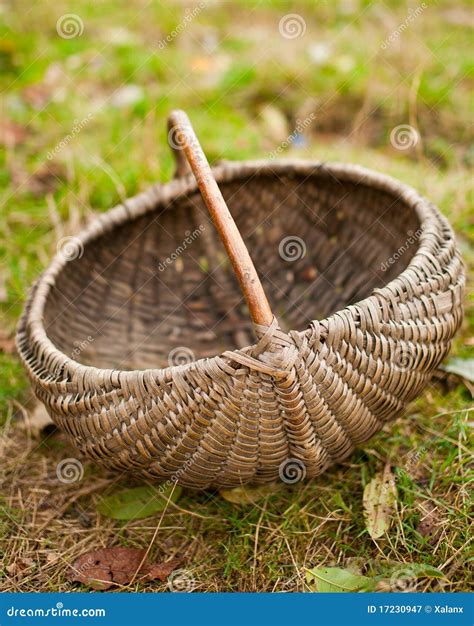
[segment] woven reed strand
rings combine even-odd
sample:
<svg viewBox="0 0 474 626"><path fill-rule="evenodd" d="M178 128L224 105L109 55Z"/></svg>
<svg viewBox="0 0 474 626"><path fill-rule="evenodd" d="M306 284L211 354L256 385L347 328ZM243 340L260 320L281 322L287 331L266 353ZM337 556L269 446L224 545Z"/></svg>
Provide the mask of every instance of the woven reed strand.
<svg viewBox="0 0 474 626"><path fill-rule="evenodd" d="M396 418L427 383L432 372L448 352L451 340L462 319L463 267L451 228L434 205L394 179L354 166L286 161L223 163L213 171L252 255L276 318L271 326L252 329L242 297L193 180L187 177L154 187L106 213L78 236L82 255L70 261L59 253L31 290L18 330L17 345L37 396L46 405L54 421L69 434L80 450L105 466L160 480L173 479L193 489L275 481L296 458L308 479L317 476L379 430L386 421ZM279 255L279 244L286 235L302 238L307 252L292 264ZM169 353L179 348L189 355L190 363L168 366ZM259 340L252 346L253 329ZM191 235L189 247L181 245Z"/></svg>

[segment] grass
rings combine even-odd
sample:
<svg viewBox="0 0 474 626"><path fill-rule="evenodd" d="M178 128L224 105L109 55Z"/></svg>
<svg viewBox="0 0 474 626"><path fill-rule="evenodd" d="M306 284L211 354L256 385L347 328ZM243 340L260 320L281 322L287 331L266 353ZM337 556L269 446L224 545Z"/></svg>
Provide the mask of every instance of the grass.
<svg viewBox="0 0 474 626"><path fill-rule="evenodd" d="M71 11L68 3L60 2L18 3L19 11L0 14L1 123L0 176L3 200L0 215L0 307L6 337L12 333L28 289L54 253L57 240L75 232L92 217L153 182L170 178L173 166L166 139L166 115L172 107L187 109L211 160L265 157L281 143L281 125L291 133L297 122L315 113L305 141L284 151L291 156L357 162L410 183L437 204L453 224L466 260L473 260L472 187L473 142L470 121L469 73L471 64L468 2L432 2L386 50L381 44L407 19L409 7L403 2L254 2L212 3L184 23L186 3L76 2L73 8L85 27L81 36L65 40L56 33L57 18ZM60 432L37 433L24 427L23 417L34 410L25 375L7 341L0 334L0 407L3 425L2 447L0 533L2 559L0 590L59 591L78 588L66 579L68 564L83 551L110 545L149 547L157 560L185 553L187 571L200 591L304 591L306 568L329 564L359 569L369 576L387 575L396 568L425 563L442 570L444 579L419 578L417 590L465 591L473 584L470 546L469 431L472 424L472 400L463 385L434 380L401 420L387 427L344 463L312 482L276 489L252 506L235 506L216 493L186 491L176 504L170 504L165 515L122 523L99 516L95 507L102 493L135 483L129 478L114 476L84 460L84 479L68 486L56 480L57 462L77 454ZM389 533L375 542L367 534L362 513L363 487L389 460L397 477L398 505ZM396 150L390 142L391 130L402 123L416 127L421 138L413 150ZM306 34L291 40L282 38L277 27L282 16L294 12L305 18ZM467 358L472 351L473 310L468 308L464 325L454 343L453 354ZM81 130L49 162L47 155L90 114ZM125 83L139 87L138 97L127 105L121 88ZM165 582L126 587L150 591L167 589ZM182 31L161 49L158 44L176 29ZM431 534L421 533L423 520L433 526ZM17 140L4 141L6 131Z"/></svg>

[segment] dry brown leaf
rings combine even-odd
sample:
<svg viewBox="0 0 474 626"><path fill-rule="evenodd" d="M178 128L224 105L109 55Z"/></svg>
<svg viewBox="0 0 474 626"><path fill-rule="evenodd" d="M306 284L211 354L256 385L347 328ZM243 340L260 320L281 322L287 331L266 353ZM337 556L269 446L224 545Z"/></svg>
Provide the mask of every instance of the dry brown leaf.
<svg viewBox="0 0 474 626"><path fill-rule="evenodd" d="M25 557L21 558L18 558L13 562L6 566L6 570L10 576L15 578L19 580L23 579L29 569L34 565L34 561L31 558Z"/></svg>
<svg viewBox="0 0 474 626"><path fill-rule="evenodd" d="M164 563L158 563L152 564L145 560L142 564L146 554L146 549L113 547L86 552L78 557L71 566L70 580L79 582L96 589L108 589L114 584L125 585L134 580L159 580L164 581L182 562L182 558L176 558Z"/></svg>
<svg viewBox="0 0 474 626"><path fill-rule="evenodd" d="M177 558L166 562L162 563L153 564L148 572L145 576L146 580L156 580L165 581L168 577L182 562L183 558Z"/></svg>
<svg viewBox="0 0 474 626"><path fill-rule="evenodd" d="M391 471L390 464L387 463L383 472L379 472L365 487L363 497L363 503L367 530L372 538L375 539L382 537L389 528L391 523L393 513L396 503L397 493L394 476Z"/></svg>

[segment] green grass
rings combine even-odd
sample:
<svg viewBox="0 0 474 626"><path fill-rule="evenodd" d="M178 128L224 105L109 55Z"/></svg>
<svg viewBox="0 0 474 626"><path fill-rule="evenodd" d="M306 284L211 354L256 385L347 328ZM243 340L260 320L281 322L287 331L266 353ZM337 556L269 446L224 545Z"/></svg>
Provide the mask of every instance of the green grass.
<svg viewBox="0 0 474 626"><path fill-rule="evenodd" d="M183 21L188 3L76 2L73 6L60 2L16 3L17 11L0 14L0 74L2 119L26 133L16 146L0 146L0 185L3 199L0 214L0 282L2 326L12 333L29 287L53 255L57 239L77 231L90 217L157 181L169 180L174 166L167 143L166 116L173 107L187 110L210 160L264 157L282 141L260 112L269 105L279 110L290 134L298 122L314 112L315 118L303 147L290 146L287 155L359 163L389 174L413 186L437 204L454 225L467 263L473 260L472 182L473 136L470 123L472 60L467 2L433 2L386 51L380 44L408 17L408 6L402 2L217 2L204 9L161 51L157 45ZM407 417L388 427L343 464L310 483L277 490L254 506L237 507L216 494L187 492L165 515L151 553L160 558L183 552L198 590L303 590L305 567L359 564L368 576L390 572L396 564L424 563L440 568L447 577L441 581L420 580L417 589L467 590L470 584L469 527L469 430L471 399L462 384L446 389L434 381L410 408ZM66 579L67 564L83 550L109 544L148 547L160 516L125 524L99 517L94 503L116 478L88 463L79 499L73 501L76 487L59 487L54 478L56 462L75 451L60 433L40 438L19 428L23 407L29 403L28 383L16 356L8 350L0 355L0 406L6 462L1 472L3 501L0 517L4 559L1 588L20 590L61 590L74 588ZM388 459L398 476L398 512L387 538L374 543L366 532L362 512L363 487ZM40 192L36 186L50 151L90 114L90 122L56 155L57 170ZM397 151L389 141L393 127L407 123L417 126L421 139L415 150ZM285 41L277 30L282 15L298 12L306 22L305 36ZM467 358L472 352L473 308L468 308L463 327L453 344L453 354ZM82 36L65 40L56 33L57 18L74 10L85 27ZM436 507L438 537L428 540L416 532L427 506ZM138 85L144 93L135 103L120 107L113 103L122 84ZM326 45L327 59L318 64L311 60L311 45ZM20 576L7 569L14 559L33 559ZM423 450L417 463L407 471L406 460L413 451ZM166 584L148 583L146 590L165 589Z"/></svg>

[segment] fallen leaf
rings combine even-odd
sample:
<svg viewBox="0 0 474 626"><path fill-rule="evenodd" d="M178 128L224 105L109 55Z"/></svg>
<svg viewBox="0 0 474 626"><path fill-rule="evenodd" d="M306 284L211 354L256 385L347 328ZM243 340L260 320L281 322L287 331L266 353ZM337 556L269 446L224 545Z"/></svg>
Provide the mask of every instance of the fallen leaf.
<svg viewBox="0 0 474 626"><path fill-rule="evenodd" d="M440 570L428 564L418 563L410 563L403 567L407 567L417 578L444 578L445 574Z"/></svg>
<svg viewBox="0 0 474 626"><path fill-rule="evenodd" d="M450 359L447 363L442 366L442 369L445 371L456 375L463 379L467 380L474 383L474 358L464 359L455 357Z"/></svg>
<svg viewBox="0 0 474 626"><path fill-rule="evenodd" d="M347 569L336 567L322 567L307 570L306 575L306 580L312 591L319 592L348 592L371 591L375 588L375 580L370 578L353 572Z"/></svg>
<svg viewBox="0 0 474 626"><path fill-rule="evenodd" d="M6 566L6 570L10 576L15 578L18 580L22 580L25 576L30 568L34 565L34 561L30 558L26 557L18 558L13 562Z"/></svg>
<svg viewBox="0 0 474 626"><path fill-rule="evenodd" d="M361 575L364 568L367 564L367 560L363 557L348 557L345 562L346 569L354 574Z"/></svg>
<svg viewBox="0 0 474 626"><path fill-rule="evenodd" d="M158 512L163 511L167 506L169 501L176 502L181 494L182 488L172 483L170 486L163 489L149 485L142 486L121 491L108 496L102 497L97 506L97 510L103 515L114 519L125 520L139 519L151 516Z"/></svg>
<svg viewBox="0 0 474 626"><path fill-rule="evenodd" d="M182 564L183 560L182 558L176 558L169 561L163 563L153 564L151 565L149 570L146 574L146 580L156 580L165 581L168 577L176 568Z"/></svg>
<svg viewBox="0 0 474 626"><path fill-rule="evenodd" d="M414 563L399 563L393 565L392 569L385 573L383 578L378 578L376 587L376 591L381 592L413 592L417 591L417 585L418 579L431 578L444 578L444 573L432 566L424 564Z"/></svg>
<svg viewBox="0 0 474 626"><path fill-rule="evenodd" d="M363 497L363 504L367 530L373 539L380 538L390 527L393 512L395 507L397 494L395 482L395 478L390 469L390 464L387 463L383 472L378 473L374 477L365 487Z"/></svg>
<svg viewBox="0 0 474 626"><path fill-rule="evenodd" d="M35 436L39 436L42 432L44 430L54 424L44 405L38 402L32 410L28 411L26 419L19 423L19 428L29 431Z"/></svg>
<svg viewBox="0 0 474 626"><path fill-rule="evenodd" d="M145 560L146 549L115 547L89 551L79 556L70 567L72 571L69 576L70 580L82 583L95 589L106 590L114 584L125 585L134 580L159 580L164 581L182 562L182 558L176 558L164 563L157 563L153 564Z"/></svg>
<svg viewBox="0 0 474 626"><path fill-rule="evenodd" d="M254 504L258 501L274 493L278 488L277 482L259 486L253 486L239 487L231 489L221 489L219 492L222 498L234 504Z"/></svg>

